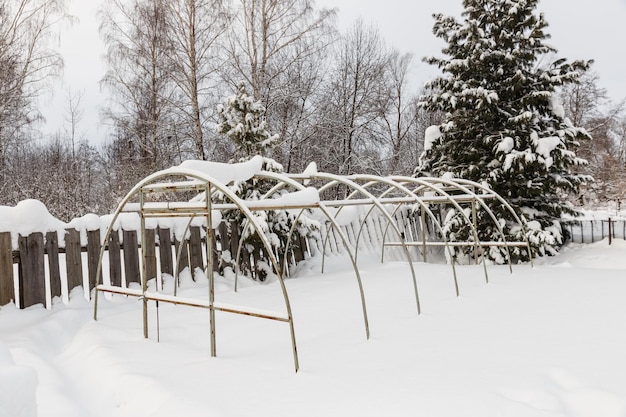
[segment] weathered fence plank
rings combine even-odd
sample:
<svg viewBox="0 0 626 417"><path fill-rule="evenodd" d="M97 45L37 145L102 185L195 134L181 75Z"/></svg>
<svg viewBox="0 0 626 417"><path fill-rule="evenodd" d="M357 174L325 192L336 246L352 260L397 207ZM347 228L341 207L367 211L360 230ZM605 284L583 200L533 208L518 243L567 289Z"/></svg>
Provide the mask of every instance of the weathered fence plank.
<svg viewBox="0 0 626 417"><path fill-rule="evenodd" d="M122 277L121 248L120 242L119 235L118 231L114 231L109 235L108 248L109 268L109 272L110 284L114 286L122 286Z"/></svg>
<svg viewBox="0 0 626 417"><path fill-rule="evenodd" d="M196 226L192 226L190 229L189 252L190 263L190 267L193 279L196 280L196 269L199 268L202 270L204 269L203 250L200 227Z"/></svg>
<svg viewBox="0 0 626 417"><path fill-rule="evenodd" d="M172 258L172 243L169 229L158 228L159 245L159 249L161 272L163 274L168 274L172 276L174 275L174 270Z"/></svg>
<svg viewBox="0 0 626 417"><path fill-rule="evenodd" d="M83 279L82 262L81 249L80 234L78 230L74 229L66 229L65 238L66 270L68 287L68 291L70 291L76 287L83 285Z"/></svg>
<svg viewBox="0 0 626 417"><path fill-rule="evenodd" d="M142 242L142 247L143 245L145 253L146 271L146 280L149 281L150 279L157 278L157 264L155 238L155 229L145 229L145 241Z"/></svg>
<svg viewBox="0 0 626 417"><path fill-rule="evenodd" d="M90 291L96 286L97 267L99 259L99 255L101 250L100 233L99 229L94 231L87 231L87 252L88 274L89 289Z"/></svg>
<svg viewBox="0 0 626 417"><path fill-rule="evenodd" d="M212 244L212 259L213 271L219 271L218 258L219 260L219 253L217 249L217 242L215 230L211 230L210 235L211 240Z"/></svg>
<svg viewBox="0 0 626 417"><path fill-rule="evenodd" d="M61 277L60 272L59 257L58 236L57 232L47 232L45 238L45 248L47 255L50 284L51 298L61 296Z"/></svg>
<svg viewBox="0 0 626 417"><path fill-rule="evenodd" d="M132 282L141 283L139 262L138 243L136 231L123 231L123 242L124 268L127 287Z"/></svg>
<svg viewBox="0 0 626 417"><path fill-rule="evenodd" d="M20 305L21 308L26 308L39 303L46 304L46 298L44 244L43 232L33 233L26 237L19 235L18 242L20 253L19 273Z"/></svg>
<svg viewBox="0 0 626 417"><path fill-rule="evenodd" d="M0 235L0 307L14 301L14 281L13 266L12 245L11 232L2 232Z"/></svg>
<svg viewBox="0 0 626 417"><path fill-rule="evenodd" d="M180 249L180 255L177 259L177 263L178 267L176 272L179 273L189 266L189 262L188 245L187 240L183 239L182 243L178 239L175 239L175 252L177 257ZM183 247L179 249L181 243Z"/></svg>

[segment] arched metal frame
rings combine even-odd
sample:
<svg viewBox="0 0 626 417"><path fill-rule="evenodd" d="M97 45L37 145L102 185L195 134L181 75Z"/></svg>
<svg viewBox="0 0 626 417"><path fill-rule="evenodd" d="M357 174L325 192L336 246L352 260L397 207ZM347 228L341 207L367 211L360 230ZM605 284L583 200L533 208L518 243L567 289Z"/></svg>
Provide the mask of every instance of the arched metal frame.
<svg viewBox="0 0 626 417"><path fill-rule="evenodd" d="M299 219L307 209L318 209L325 217L330 227L322 241L322 273L329 231L333 230L337 233L351 261L358 285L366 334L369 339L370 333L364 290L357 262L360 241L369 216L377 210L385 221L381 245L381 263L384 259L385 246L400 246L410 268L418 315L421 311L416 275L408 246L426 245L425 236L422 242L407 242L394 217L402 205L419 206L422 216L427 215L439 233L450 260L457 297L459 292L452 246L461 244L479 246L483 257L482 247L499 245L506 248L510 268L509 246L513 245L530 247L526 235L526 223L503 198L484 186L468 180L432 178L418 178L398 176L382 177L371 175L341 176L327 173L285 174L263 171L256 172L253 177L277 182L259 201L243 201L228 186L205 172L180 166L154 173L136 184L121 201L113 215L102 244L98 265L93 318L97 319L98 293L102 291L141 297L143 304L144 337L148 337L148 323L147 304L149 300L158 301L208 308L211 333L211 355L216 357L215 310L282 321L289 324L294 364L297 373L299 366L292 312L288 294L284 281L287 271L289 245ZM222 304L215 301L213 267L212 216L214 211L238 209L244 216L244 230L253 229L260 239L267 257L278 279L285 305L286 314L263 313L241 307ZM145 245L146 217L189 217L184 235L195 217L204 217L207 223L206 242L207 275L209 282L209 301L183 299L177 296L161 294L158 282L156 293L148 292ZM102 274L102 258L117 219L122 212L136 212L140 218L142 247L141 290L104 285ZM278 209L298 210L296 218L290 229L282 263L278 261L271 244L253 214L255 210L274 210ZM305 190L308 181L324 182L317 190L318 194L340 184L351 190L344 200L324 200L286 203L276 206L272 204L273 197L285 189L299 191ZM441 224L429 206L434 203L444 203L453 206L472 230L473 240L469 242L449 242ZM480 242L475 225L459 204L470 201L472 205L473 215L475 220L475 202L485 211L497 227L501 240L496 242ZM495 198L511 213L522 229L525 242L508 242L502 227L493 212L485 202L486 198ZM352 245L337 221L337 217L347 205L367 207L365 215L361 215L354 245ZM192 191L200 193L200 198L172 203L146 202L144 197L153 193ZM235 258L235 291L239 272L238 267L243 239L241 239ZM227 203L213 203L211 196L218 191ZM398 242L386 242L389 229L397 235ZM371 189L380 185L384 189L376 195ZM181 255L182 244L176 255L176 266ZM185 177L184 181L172 182L172 178ZM483 258L485 277L488 283L486 264ZM329 209L333 207L337 208L334 214ZM424 195L425 190L435 195ZM138 197L139 203L130 203ZM477 194L473 189L482 191Z"/></svg>

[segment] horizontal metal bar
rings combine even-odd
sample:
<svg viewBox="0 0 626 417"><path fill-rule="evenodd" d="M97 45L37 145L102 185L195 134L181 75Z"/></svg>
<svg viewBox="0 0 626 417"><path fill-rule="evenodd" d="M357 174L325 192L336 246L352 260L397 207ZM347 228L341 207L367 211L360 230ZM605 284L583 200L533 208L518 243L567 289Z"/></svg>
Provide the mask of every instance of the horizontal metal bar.
<svg viewBox="0 0 626 417"><path fill-rule="evenodd" d="M96 286L96 290L105 292L114 293L130 296L140 297L144 295L141 289L136 289L126 288L108 285L101 284Z"/></svg>
<svg viewBox="0 0 626 417"><path fill-rule="evenodd" d="M205 191L208 185L205 181L192 180L187 181L167 182L160 183L156 183L143 186L141 189L144 193L161 192L182 192L193 191L200 192Z"/></svg>
<svg viewBox="0 0 626 417"><path fill-rule="evenodd" d="M492 241L478 242L443 242L435 241L417 242L413 241L407 242L384 242L384 246L402 246L403 244L407 246L472 246L527 246L527 242L496 242Z"/></svg>
<svg viewBox="0 0 626 417"><path fill-rule="evenodd" d="M279 313L263 311L261 310L219 303L215 303L211 306L210 301L169 295L165 294L150 292L143 293L140 289L125 288L101 284L96 287L96 290L106 292L138 297L142 297L148 300L165 302L177 305L182 305L215 310L230 313L285 322L290 322L290 318Z"/></svg>
<svg viewBox="0 0 626 417"><path fill-rule="evenodd" d="M214 305L212 309L220 311L237 314L255 317L269 319L284 322L288 322L290 321L288 317L281 316L255 312L251 311L239 310L232 308L222 306L218 306Z"/></svg>

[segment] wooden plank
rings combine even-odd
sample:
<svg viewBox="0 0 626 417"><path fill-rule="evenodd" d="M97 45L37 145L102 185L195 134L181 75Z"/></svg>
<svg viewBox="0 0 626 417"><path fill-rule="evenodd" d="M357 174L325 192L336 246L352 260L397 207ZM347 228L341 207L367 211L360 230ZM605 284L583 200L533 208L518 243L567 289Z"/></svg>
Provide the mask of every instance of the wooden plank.
<svg viewBox="0 0 626 417"><path fill-rule="evenodd" d="M66 269L68 288L68 292L75 288L83 285L82 259L81 252L80 234L78 230L74 229L66 229L65 238Z"/></svg>
<svg viewBox="0 0 626 417"><path fill-rule="evenodd" d="M50 287L51 297L61 297L61 282L59 258L58 237L57 232L47 232L45 239L45 247L47 255L50 281Z"/></svg>
<svg viewBox="0 0 626 417"><path fill-rule="evenodd" d="M109 268L109 272L110 282L112 286L122 286L122 274L121 249L119 235L118 231L114 230L109 237L108 246Z"/></svg>
<svg viewBox="0 0 626 417"><path fill-rule="evenodd" d="M210 233L211 237L212 245L213 251L212 249L213 259L213 263L212 261L214 271L218 272L220 268L219 267L218 263L219 255L217 248L217 244L215 230L212 230L213 233Z"/></svg>
<svg viewBox="0 0 626 417"><path fill-rule="evenodd" d="M172 257L172 243L171 239L170 230L158 227L159 246L159 250L161 271L162 274L168 274L172 276L174 275L174 269Z"/></svg>
<svg viewBox="0 0 626 417"><path fill-rule="evenodd" d="M301 261L305 259L303 241L302 237L298 234L291 239L294 243L293 250L293 254L295 263L301 262Z"/></svg>
<svg viewBox="0 0 626 417"><path fill-rule="evenodd" d="M14 301L14 279L13 268L12 245L11 232L2 232L0 235L0 307Z"/></svg>
<svg viewBox="0 0 626 417"><path fill-rule="evenodd" d="M231 221L230 224L230 246L231 256L233 260L234 260L237 254L238 247L239 243L239 234L238 223L235 221ZM233 268L234 270L234 266L233 264Z"/></svg>
<svg viewBox="0 0 626 417"><path fill-rule="evenodd" d="M44 253L44 242L43 233L33 233L26 237L19 236L18 241L20 253L19 274L20 308L26 308L39 303L46 304Z"/></svg>
<svg viewBox="0 0 626 417"><path fill-rule="evenodd" d="M252 253L253 257L255 274L255 279L259 280L260 281L265 281L266 277L264 271L262 271L261 267L260 269L259 262L263 260L261 252L261 247L256 245L255 245Z"/></svg>
<svg viewBox="0 0 626 417"><path fill-rule="evenodd" d="M200 227L196 226L190 226L189 255L191 270L192 275L194 280L196 279L196 269L199 268L204 271L203 249L201 237Z"/></svg>
<svg viewBox="0 0 626 417"><path fill-rule="evenodd" d="M124 265L124 269L127 287L132 282L140 283L141 281L139 262L139 258L137 234L136 231L129 231L123 230L123 243Z"/></svg>
<svg viewBox="0 0 626 417"><path fill-rule="evenodd" d="M87 250L88 276L89 288L90 292L97 285L96 281L97 267L101 248L100 235L100 230L95 230L93 231L87 231Z"/></svg>
<svg viewBox="0 0 626 417"><path fill-rule="evenodd" d="M185 268L189 266L189 262L188 245L187 241L184 239L182 243L175 238L175 250L176 256L178 256L180 244L184 245L181 250L180 257L178 260L178 273L182 272Z"/></svg>
<svg viewBox="0 0 626 417"><path fill-rule="evenodd" d="M219 236L220 246L220 255L227 251L231 254L231 260L235 255L231 253L230 244L230 237L228 231L228 226L226 222L222 221L219 225L217 229L214 234L214 241L216 235ZM221 272L228 266L233 266L223 261L223 256L216 256L214 260L219 260L219 265L218 262L214 262L214 270ZM214 247L214 251L218 251L215 245Z"/></svg>
<svg viewBox="0 0 626 417"><path fill-rule="evenodd" d="M153 229L145 229L145 242L142 242L143 247L144 245L146 268L146 280L149 281L149 280L157 277L157 262L156 253L155 230Z"/></svg>

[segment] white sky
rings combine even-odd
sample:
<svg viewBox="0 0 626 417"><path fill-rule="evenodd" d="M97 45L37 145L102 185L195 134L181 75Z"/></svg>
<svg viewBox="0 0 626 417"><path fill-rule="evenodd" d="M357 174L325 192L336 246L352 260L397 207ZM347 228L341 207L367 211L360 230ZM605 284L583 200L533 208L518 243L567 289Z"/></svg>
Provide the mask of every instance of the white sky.
<svg viewBox="0 0 626 417"><path fill-rule="evenodd" d="M619 101L626 98L626 83L624 79L626 32L626 0L539 0L539 10L543 12L549 25L547 32L553 36L549 43L558 49L559 55L568 59L595 59L594 69L600 75L600 86L606 89L612 100ZM416 88L437 73L437 69L422 62L421 58L428 55L440 55L443 43L432 34L433 13L439 12L449 15L460 15L463 0L317 0L318 6L339 8L339 24L342 29L348 27L359 17L376 25L386 42L403 52L414 53L413 78ZM61 35L61 46L65 61L65 76L63 81L56 84L56 94L46 99L47 108L44 112L47 122L43 130L48 133L56 131L63 125L64 110L66 103L64 97L68 88L85 93L82 104L84 115L78 130L93 143L99 143L105 129L99 123L98 108L104 104L105 97L99 89L98 82L103 75L102 46L97 30L98 26L95 14L100 1L70 0L70 13L78 17L80 21Z"/></svg>

